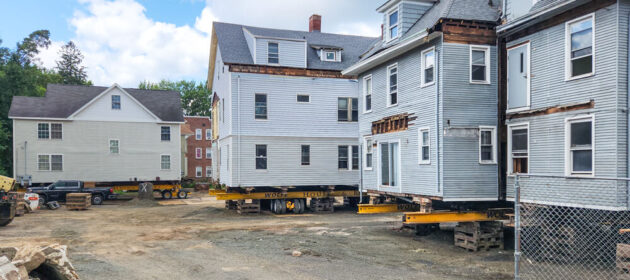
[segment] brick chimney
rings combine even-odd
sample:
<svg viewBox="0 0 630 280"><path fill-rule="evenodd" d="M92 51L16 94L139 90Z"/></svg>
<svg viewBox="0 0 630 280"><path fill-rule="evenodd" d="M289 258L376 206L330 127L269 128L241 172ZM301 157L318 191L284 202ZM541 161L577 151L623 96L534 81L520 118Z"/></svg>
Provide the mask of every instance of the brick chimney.
<svg viewBox="0 0 630 280"><path fill-rule="evenodd" d="M321 15L313 14L309 19L309 32L321 32Z"/></svg>

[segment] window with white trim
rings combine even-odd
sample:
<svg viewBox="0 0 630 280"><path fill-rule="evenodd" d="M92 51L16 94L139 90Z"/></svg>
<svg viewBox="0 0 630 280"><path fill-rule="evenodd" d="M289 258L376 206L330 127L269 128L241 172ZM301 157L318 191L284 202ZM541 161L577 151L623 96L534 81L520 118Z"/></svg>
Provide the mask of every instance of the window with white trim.
<svg viewBox="0 0 630 280"><path fill-rule="evenodd" d="M372 108L372 77L373 76L369 75L363 78L363 86L364 106L364 113L366 113L371 112Z"/></svg>
<svg viewBox="0 0 630 280"><path fill-rule="evenodd" d="M42 154L38 155L38 162L37 160L38 171L63 171L63 155L57 154Z"/></svg>
<svg viewBox="0 0 630 280"><path fill-rule="evenodd" d="M567 46L566 63L566 73L567 79L575 78L592 75L594 71L594 13L573 21L566 23L566 38L565 38Z"/></svg>
<svg viewBox="0 0 630 280"><path fill-rule="evenodd" d="M509 151L508 156L509 157L508 162L508 172L511 174L524 173L528 173L529 144L529 127L526 125L516 125L514 126L509 126L508 131L508 147Z"/></svg>
<svg viewBox="0 0 630 280"><path fill-rule="evenodd" d="M255 119L267 119L267 95L265 94L255 94Z"/></svg>
<svg viewBox="0 0 630 280"><path fill-rule="evenodd" d="M322 50L322 60L324 61L333 62L337 61L337 53L336 51L328 50Z"/></svg>
<svg viewBox="0 0 630 280"><path fill-rule="evenodd" d="M423 51L422 54L422 62L421 60L422 73L421 86L427 86L435 84L435 73L436 69L435 64L435 48L433 47Z"/></svg>
<svg viewBox="0 0 630 280"><path fill-rule="evenodd" d="M120 110L121 108L121 96L119 95L111 95L111 105L113 110Z"/></svg>
<svg viewBox="0 0 630 280"><path fill-rule="evenodd" d="M161 129L161 141L170 141L171 137L170 128L170 126L162 126Z"/></svg>
<svg viewBox="0 0 630 280"><path fill-rule="evenodd" d="M272 42L268 42L268 63L271 64L278 64L279 62L279 47L278 43Z"/></svg>
<svg viewBox="0 0 630 280"><path fill-rule="evenodd" d="M398 80L398 75L397 68L398 70L397 64L393 64L395 65L392 65L387 68L388 78L388 92L387 99L388 103L387 104L388 106L392 106L397 104L397 98L398 86L397 88Z"/></svg>
<svg viewBox="0 0 630 280"><path fill-rule="evenodd" d="M63 155L57 155L52 154L50 157L51 165L50 163L51 171L63 171Z"/></svg>
<svg viewBox="0 0 630 280"><path fill-rule="evenodd" d="M196 129L195 132L195 139L198 140L202 140L202 129Z"/></svg>
<svg viewBox="0 0 630 280"><path fill-rule="evenodd" d="M594 136L593 116L592 116L569 119L566 122L567 147L566 151L568 164L567 163L568 170L567 175L593 175L594 159L593 150Z"/></svg>
<svg viewBox="0 0 630 280"><path fill-rule="evenodd" d="M301 145L301 165L310 165L310 145Z"/></svg>
<svg viewBox="0 0 630 280"><path fill-rule="evenodd" d="M207 159L211 159L211 148L207 147L206 149L205 147L205 158Z"/></svg>
<svg viewBox="0 0 630 280"><path fill-rule="evenodd" d="M37 130L38 139L62 139L63 137L63 127L62 123L38 123Z"/></svg>
<svg viewBox="0 0 630 280"><path fill-rule="evenodd" d="M120 152L119 140L117 139L110 139L109 142L109 150L110 154L119 154Z"/></svg>
<svg viewBox="0 0 630 280"><path fill-rule="evenodd" d="M383 186L387 186L391 187L399 185L400 172L399 161L399 142L380 142L379 146L380 156L380 184Z"/></svg>
<svg viewBox="0 0 630 280"><path fill-rule="evenodd" d="M256 164L256 169L262 170L266 170L267 168L267 145L256 145L256 161L255 166Z"/></svg>
<svg viewBox="0 0 630 280"><path fill-rule="evenodd" d="M399 14L398 9L391 11L388 15L388 36L389 40L396 39L399 35L399 23L398 25L399 19Z"/></svg>
<svg viewBox="0 0 630 280"><path fill-rule="evenodd" d="M51 139L62 139L63 135L63 127L62 123L51 123L50 126L51 131L50 136Z"/></svg>
<svg viewBox="0 0 630 280"><path fill-rule="evenodd" d="M50 155L38 155L38 171L50 171Z"/></svg>
<svg viewBox="0 0 630 280"><path fill-rule="evenodd" d="M470 83L490 83L490 54L489 56L490 47L486 46L470 46Z"/></svg>
<svg viewBox="0 0 630 280"><path fill-rule="evenodd" d="M200 166L196 166L195 175L198 178L202 177L203 173L202 175L202 167Z"/></svg>
<svg viewBox="0 0 630 280"><path fill-rule="evenodd" d="M196 159L202 159L202 148L196 148L195 151L195 155Z"/></svg>
<svg viewBox="0 0 630 280"><path fill-rule="evenodd" d="M355 145L351 145L349 146L338 146L338 168L344 170L359 170L359 146Z"/></svg>
<svg viewBox="0 0 630 280"><path fill-rule="evenodd" d="M358 122L358 98L338 97L338 121L343 122Z"/></svg>
<svg viewBox="0 0 630 280"><path fill-rule="evenodd" d="M171 168L171 164L170 159L171 161L170 155L161 155L161 169L164 170L170 170Z"/></svg>
<svg viewBox="0 0 630 280"><path fill-rule="evenodd" d="M372 170L373 162L373 142L371 137L365 137L364 140L364 168L367 170Z"/></svg>
<svg viewBox="0 0 630 280"><path fill-rule="evenodd" d="M211 140L212 138L212 130L210 129L206 129L205 132L206 132L205 139L207 140Z"/></svg>
<svg viewBox="0 0 630 280"><path fill-rule="evenodd" d="M210 166L206 166L206 177L212 177L212 167Z"/></svg>
<svg viewBox="0 0 630 280"><path fill-rule="evenodd" d="M480 127L479 134L479 162L483 164L495 164L496 162L496 127Z"/></svg>
<svg viewBox="0 0 630 280"><path fill-rule="evenodd" d="M38 139L49 139L50 137L49 123L38 123Z"/></svg>
<svg viewBox="0 0 630 280"><path fill-rule="evenodd" d="M427 126L427 128L421 128L418 130L418 134L419 140L418 139L419 147L419 164L430 164L430 130Z"/></svg>

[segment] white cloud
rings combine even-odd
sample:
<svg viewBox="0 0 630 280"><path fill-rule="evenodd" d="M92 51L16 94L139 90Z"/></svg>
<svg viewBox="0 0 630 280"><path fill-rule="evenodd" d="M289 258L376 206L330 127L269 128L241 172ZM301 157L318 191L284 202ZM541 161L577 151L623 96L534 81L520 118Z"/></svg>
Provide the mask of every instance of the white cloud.
<svg viewBox="0 0 630 280"><path fill-rule="evenodd" d="M192 26L188 25L179 26L170 23L156 21L147 17L144 6L134 0L78 0L84 9L76 11L68 23L75 31L72 39L82 51L89 78L97 85L107 86L116 83L134 88L143 80L156 81L163 79L179 80L184 79L206 80L212 22L220 17L221 21L265 27L298 30L308 30L308 19L311 14L317 13L322 15L322 32L372 36L379 36L381 16L373 10L381 4L384 0L322 0L316 1L270 0L265 1L251 0L206 0L206 7L202 10ZM58 51L65 42L53 42L50 48L42 51L39 57L44 67L53 68L59 56Z"/></svg>
<svg viewBox="0 0 630 280"><path fill-rule="evenodd" d="M143 80L157 81L161 79L192 79L203 80L207 73L207 68L211 28L214 17L208 8L204 9L193 27L187 25L181 26L152 20L146 16L144 7L137 2L130 0L105 1L101 0L83 0L80 2L86 5L87 12L77 11L69 22L75 30L74 41L84 54L84 64L87 68L89 78L97 85L109 85L116 83L126 86L135 87ZM51 68L55 66L54 62L58 57L58 51L63 42L54 42L50 49L42 51L40 56L44 67Z"/></svg>

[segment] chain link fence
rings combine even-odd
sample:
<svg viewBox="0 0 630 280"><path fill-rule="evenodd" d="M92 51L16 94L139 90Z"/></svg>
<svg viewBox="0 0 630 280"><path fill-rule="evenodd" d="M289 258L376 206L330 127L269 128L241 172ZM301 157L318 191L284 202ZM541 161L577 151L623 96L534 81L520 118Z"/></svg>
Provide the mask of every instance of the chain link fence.
<svg viewBox="0 0 630 280"><path fill-rule="evenodd" d="M628 178L579 178L539 175L520 175L513 178L515 209L515 279L630 279L630 211L628 211L627 190Z"/></svg>

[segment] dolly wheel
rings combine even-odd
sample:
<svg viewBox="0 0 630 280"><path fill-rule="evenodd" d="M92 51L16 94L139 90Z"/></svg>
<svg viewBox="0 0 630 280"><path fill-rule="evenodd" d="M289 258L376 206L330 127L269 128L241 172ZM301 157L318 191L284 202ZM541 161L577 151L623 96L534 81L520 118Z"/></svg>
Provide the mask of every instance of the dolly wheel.
<svg viewBox="0 0 630 280"><path fill-rule="evenodd" d="M181 190L177 192L177 198L180 199L185 199L187 196L187 192L183 191L181 191Z"/></svg>
<svg viewBox="0 0 630 280"><path fill-rule="evenodd" d="M162 196L164 197L162 198L168 199L172 199L172 192L170 191L163 191Z"/></svg>
<svg viewBox="0 0 630 280"><path fill-rule="evenodd" d="M274 213L279 214L283 214L283 208L285 209L284 211L286 211L286 205L282 202L283 201L278 199L274 201Z"/></svg>

